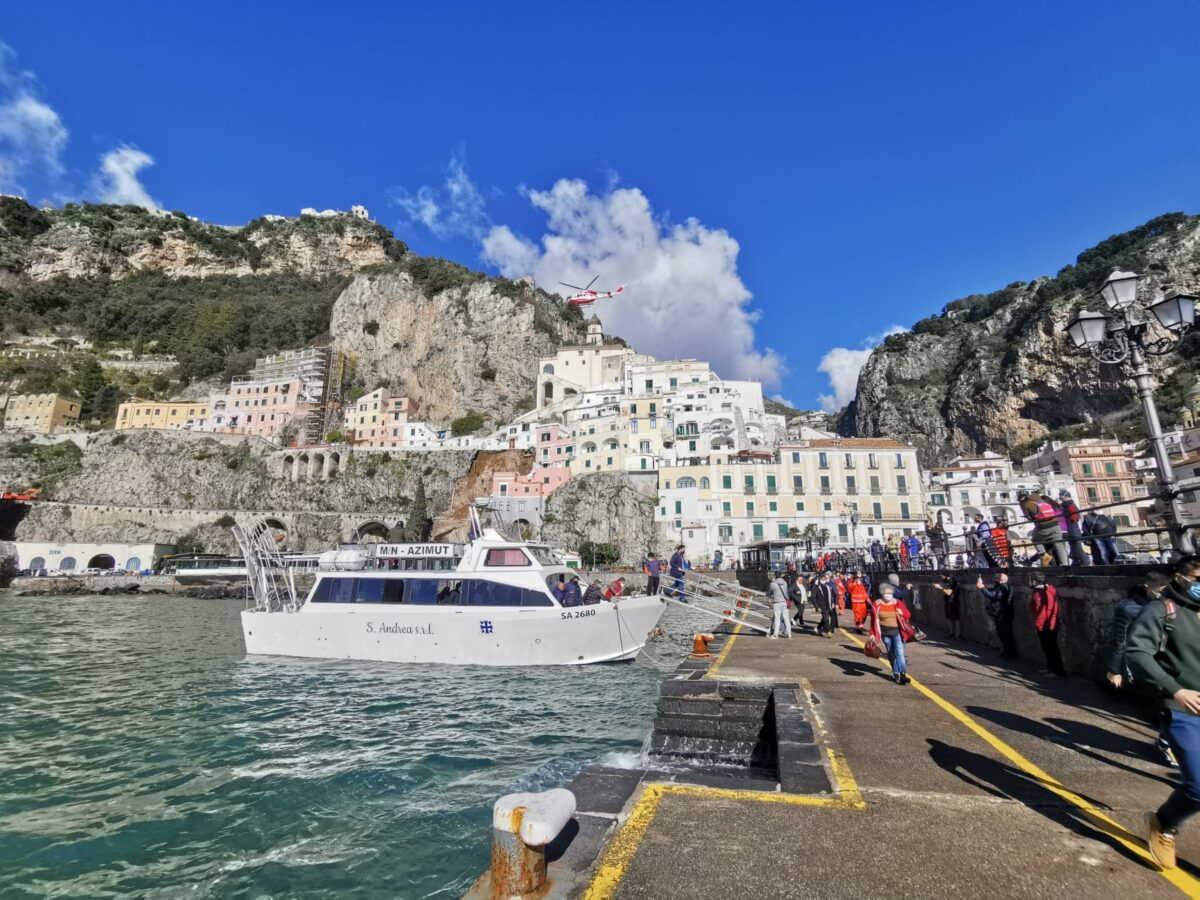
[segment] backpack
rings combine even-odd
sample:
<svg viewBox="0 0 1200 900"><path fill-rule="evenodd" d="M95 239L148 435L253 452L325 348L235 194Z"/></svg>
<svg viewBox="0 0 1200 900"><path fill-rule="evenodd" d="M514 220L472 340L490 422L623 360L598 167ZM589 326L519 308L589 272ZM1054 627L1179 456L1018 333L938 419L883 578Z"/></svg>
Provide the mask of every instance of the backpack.
<svg viewBox="0 0 1200 900"><path fill-rule="evenodd" d="M1163 620L1163 633L1156 656L1164 652L1174 627L1178 609L1175 603L1168 599L1163 599L1163 603L1166 611Z"/></svg>

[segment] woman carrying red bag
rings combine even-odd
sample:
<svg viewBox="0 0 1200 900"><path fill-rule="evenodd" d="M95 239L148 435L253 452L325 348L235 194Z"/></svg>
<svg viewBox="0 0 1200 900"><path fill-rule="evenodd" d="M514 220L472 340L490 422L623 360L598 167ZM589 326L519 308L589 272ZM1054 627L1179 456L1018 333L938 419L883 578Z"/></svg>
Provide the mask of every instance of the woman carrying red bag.
<svg viewBox="0 0 1200 900"><path fill-rule="evenodd" d="M868 646L873 642L876 646L886 649L893 672L892 679L897 685L904 685L910 682L907 672L904 643L915 635L915 629L911 623L911 614L903 602L894 598L894 587L886 582L880 586L881 599L870 604L871 614L871 635Z"/></svg>

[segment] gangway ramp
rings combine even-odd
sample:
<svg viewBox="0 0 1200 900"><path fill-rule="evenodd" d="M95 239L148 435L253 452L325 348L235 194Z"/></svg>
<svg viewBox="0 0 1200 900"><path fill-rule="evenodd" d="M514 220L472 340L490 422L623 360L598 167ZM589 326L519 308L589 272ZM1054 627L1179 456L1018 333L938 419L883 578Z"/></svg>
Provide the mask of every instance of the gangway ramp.
<svg viewBox="0 0 1200 900"><path fill-rule="evenodd" d="M705 615L769 635L772 618L770 604L763 593L703 574L688 570L684 577L684 599L678 597L673 587L664 587L660 594L662 600L682 606Z"/></svg>

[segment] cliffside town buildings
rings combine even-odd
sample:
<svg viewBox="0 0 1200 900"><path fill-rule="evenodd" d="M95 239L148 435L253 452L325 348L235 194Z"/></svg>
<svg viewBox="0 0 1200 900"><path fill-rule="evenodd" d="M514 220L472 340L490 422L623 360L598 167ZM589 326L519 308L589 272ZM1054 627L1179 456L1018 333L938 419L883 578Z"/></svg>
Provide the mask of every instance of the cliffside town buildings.
<svg viewBox="0 0 1200 900"><path fill-rule="evenodd" d="M1019 536L1029 530L1017 500L1020 492L1071 493L1081 507L1104 505L1121 527L1136 527L1149 522L1154 471L1130 447L1110 438L1047 443L1017 466L996 452L957 457L927 472L919 469L916 448L888 439L842 438L817 426L825 421L799 416L790 423L765 411L760 383L720 379L706 362L690 359L660 361L604 337L600 321L592 315L583 344L560 347L553 356L538 360L533 409L487 435L455 435L420 420L420 405L381 386L352 400L347 396L356 361L325 347L289 351L258 360L251 373L232 379L227 391L201 401L127 401L117 411L116 430L145 428L253 435L302 448L327 446L329 436L359 452L520 449L534 454L531 472L502 471L492 474L485 503L500 522L534 535L541 526L548 498L572 479L599 473L620 473L657 487L656 522L665 540L684 544L696 561L735 556L739 546L765 540L805 537L817 547L866 547L889 536L924 535L926 521L939 520L952 538L974 527L974 516L1013 523ZM79 402L54 395L8 397L3 428L49 434L78 426ZM1172 435L1178 475L1200 486L1200 387L1196 388L1184 430Z"/></svg>

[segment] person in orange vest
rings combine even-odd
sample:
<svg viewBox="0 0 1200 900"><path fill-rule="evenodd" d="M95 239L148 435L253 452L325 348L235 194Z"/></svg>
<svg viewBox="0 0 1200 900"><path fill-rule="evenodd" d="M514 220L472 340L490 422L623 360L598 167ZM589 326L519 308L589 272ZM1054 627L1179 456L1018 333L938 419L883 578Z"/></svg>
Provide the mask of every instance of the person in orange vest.
<svg viewBox="0 0 1200 900"><path fill-rule="evenodd" d="M868 614L869 594L860 577L853 577L849 584L849 590L856 633L862 634L866 632L864 628Z"/></svg>
<svg viewBox="0 0 1200 900"><path fill-rule="evenodd" d="M1011 547L1009 539L1009 527L1004 517L998 517L996 522L992 529L992 539L996 549L997 559L1000 566L1007 567L1011 565Z"/></svg>
<svg viewBox="0 0 1200 900"><path fill-rule="evenodd" d="M846 608L846 601L849 595L846 579L842 575L838 574L835 578L835 584L837 592L837 612L844 612Z"/></svg>

